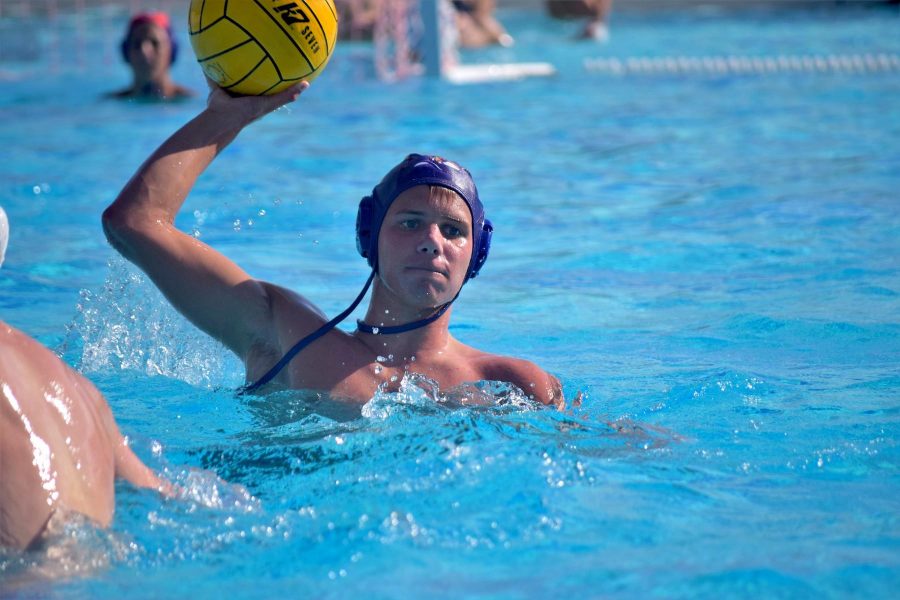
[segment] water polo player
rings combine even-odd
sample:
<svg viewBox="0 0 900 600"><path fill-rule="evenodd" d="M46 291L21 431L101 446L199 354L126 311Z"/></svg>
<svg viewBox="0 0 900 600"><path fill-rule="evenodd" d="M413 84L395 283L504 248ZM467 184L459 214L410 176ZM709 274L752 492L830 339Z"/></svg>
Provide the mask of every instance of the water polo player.
<svg viewBox="0 0 900 600"><path fill-rule="evenodd" d="M390 390L406 373L422 373L446 390L464 383L486 380L509 382L543 404L563 404L558 380L529 361L486 353L459 342L448 331L453 302L466 280L476 275L487 257L491 231L473 180L463 167L437 157L412 155L391 170L358 207L357 246L372 267L370 303L365 318L351 334L334 327L360 302L366 290L341 314L330 320L306 298L288 289L251 277L230 259L173 226L176 216L201 173L248 124L298 97L309 85L304 82L275 95L232 97L213 84L207 107L166 141L147 159L103 214L103 227L112 246L146 273L175 307L197 326L227 346L245 363L248 390L306 389L330 394L332 398L366 403L379 388Z"/></svg>
<svg viewBox="0 0 900 600"><path fill-rule="evenodd" d="M193 96L193 91L174 82L169 70L177 57L178 46L172 31L169 16L163 12L139 13L131 18L120 47L122 58L131 68L133 79L130 87L109 94L109 96L122 99L135 98L155 100L166 100L184 98Z"/></svg>
<svg viewBox="0 0 900 600"><path fill-rule="evenodd" d="M159 478L133 453L118 428L105 398L91 382L69 367L51 351L27 335L0 320L0 475L0 547L33 548L75 512L102 526L109 526L115 506L114 478L122 478L136 486L168 490L168 484ZM8 220L0 206L0 266L3 261L8 238Z"/></svg>

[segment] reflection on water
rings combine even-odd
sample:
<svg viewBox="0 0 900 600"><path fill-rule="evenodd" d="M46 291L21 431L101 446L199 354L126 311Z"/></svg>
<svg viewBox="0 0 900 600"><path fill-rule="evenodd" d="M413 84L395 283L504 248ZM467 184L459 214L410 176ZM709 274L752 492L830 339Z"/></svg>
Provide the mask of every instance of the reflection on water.
<svg viewBox="0 0 900 600"><path fill-rule="evenodd" d="M517 47L477 54L477 60L550 60L560 71L553 80L463 87L425 79L384 86L358 66L372 54L363 44L346 45L300 103L252 126L201 178L180 226L235 258L253 276L285 284L335 315L358 290L366 270L352 243L356 206L388 167L410 151L441 152L471 169L497 229L490 260L455 305L454 336L481 349L527 357L560 377L568 395L583 389L587 399L569 412L535 410L516 393L485 382L441 393L412 378L359 406L296 391L257 398L234 397L244 371L235 359L189 325L144 281L112 254L98 223L99 213L153 147L200 108L203 99L165 108L96 101L125 70L111 57L119 32L105 12L47 23L42 34L73 30L98 51L75 61L40 62L7 80L0 93L5 119L0 134L5 207L13 224L13 242L0 282L2 317L55 346L75 312L63 353L99 384L140 458L191 492L169 500L120 485L112 530L73 529L96 554L83 564L108 564L92 576L35 590L33 596L132 597L155 593L158 597L239 595L324 597L417 595L650 596L893 597L899 582L895 545L900 450L897 401L898 311L898 82L896 74L802 73L612 76L585 69L585 59L646 57L900 52L896 10L847 6L825 10L674 11L616 16L611 42L602 48L569 40L571 23L551 22L535 11L510 14ZM1 578L43 557L3 557ZM190 60L177 63L176 79L204 86Z"/></svg>

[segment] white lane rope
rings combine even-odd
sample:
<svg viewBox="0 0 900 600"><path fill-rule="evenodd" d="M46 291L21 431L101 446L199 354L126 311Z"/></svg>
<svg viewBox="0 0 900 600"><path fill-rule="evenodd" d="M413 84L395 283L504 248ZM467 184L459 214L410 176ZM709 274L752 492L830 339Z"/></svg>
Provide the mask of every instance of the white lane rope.
<svg viewBox="0 0 900 600"><path fill-rule="evenodd" d="M584 66L587 71L612 75L705 74L713 75L728 74L809 73L879 73L900 71L900 55L883 53L858 54L743 56L734 55L693 57L683 56L607 58L588 58L584 60Z"/></svg>

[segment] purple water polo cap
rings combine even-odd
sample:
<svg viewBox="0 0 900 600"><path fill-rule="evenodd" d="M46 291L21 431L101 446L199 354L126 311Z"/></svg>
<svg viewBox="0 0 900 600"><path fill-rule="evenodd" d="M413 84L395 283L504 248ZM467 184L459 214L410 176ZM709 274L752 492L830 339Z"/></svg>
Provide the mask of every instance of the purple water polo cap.
<svg viewBox="0 0 900 600"><path fill-rule="evenodd" d="M436 156L410 154L399 164L389 171L368 197L364 197L360 202L356 223L357 249L373 269L378 269L378 238L381 226L391 204L401 193L417 185L440 186L454 191L462 197L471 212L473 237L473 250L465 280L475 277L487 258L493 229L491 222L485 218L484 208L479 198L476 186L468 170L454 162Z"/></svg>

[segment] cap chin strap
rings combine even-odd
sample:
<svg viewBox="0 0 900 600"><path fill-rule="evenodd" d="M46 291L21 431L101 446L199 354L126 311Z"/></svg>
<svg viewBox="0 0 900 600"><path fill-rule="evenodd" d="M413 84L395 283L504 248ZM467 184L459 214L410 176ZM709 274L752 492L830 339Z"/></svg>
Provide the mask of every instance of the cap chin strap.
<svg viewBox="0 0 900 600"><path fill-rule="evenodd" d="M367 323L362 320L357 319L357 330L366 333L376 335L389 335L407 332L427 325L439 319L449 308L461 293L462 285L461 285L455 296L448 302L438 308L435 313L426 318L395 326L375 326Z"/></svg>
<svg viewBox="0 0 900 600"><path fill-rule="evenodd" d="M427 318L396 326L374 326L357 319L357 330L367 333L378 335L386 335L402 333L416 329L427 325L439 319L447 310L456 298L455 296L454 299L441 306L435 313Z"/></svg>
<svg viewBox="0 0 900 600"><path fill-rule="evenodd" d="M310 334L300 340L267 372L258 380L239 389L238 394L241 395L255 392L275 378L280 371L300 352L315 341L333 329L348 316L359 305L369 288L376 274L377 270L373 269L361 291L356 298L345 310ZM433 322L442 316L459 295L461 288L453 299L442 306L432 315L427 318L396 326L377 327L367 324L361 320L356 321L358 330L369 334L386 335L400 333L420 328Z"/></svg>
<svg viewBox="0 0 900 600"><path fill-rule="evenodd" d="M254 392L269 382L301 351L318 339L333 329L348 316L359 304L373 281L375 273L374 269L369 276L363 288L354 301L345 310L310 334L300 340L267 372L258 380L239 389L238 394L241 395Z"/></svg>

